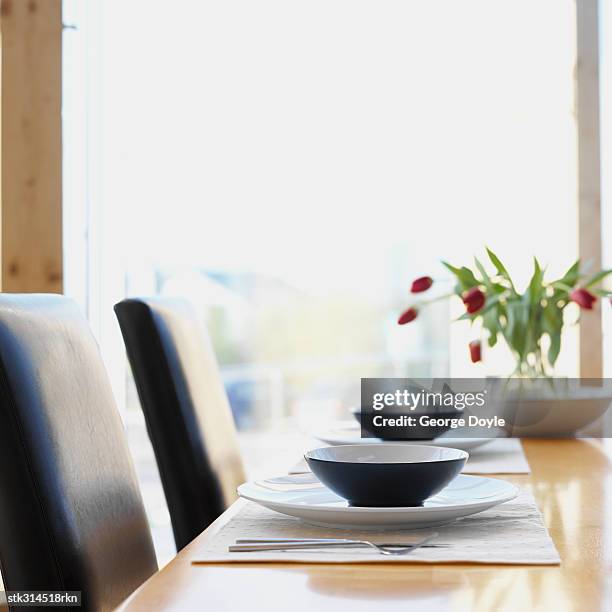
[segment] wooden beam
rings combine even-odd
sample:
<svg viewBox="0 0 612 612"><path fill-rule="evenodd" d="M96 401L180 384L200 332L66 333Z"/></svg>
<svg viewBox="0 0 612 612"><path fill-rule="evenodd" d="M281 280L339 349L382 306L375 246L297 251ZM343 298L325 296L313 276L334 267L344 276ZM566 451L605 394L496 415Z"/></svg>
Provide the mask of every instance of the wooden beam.
<svg viewBox="0 0 612 612"><path fill-rule="evenodd" d="M61 119L62 21L61 0L0 0L0 25L2 58L1 77L1 272L2 292L62 292L62 134Z"/></svg>
<svg viewBox="0 0 612 612"><path fill-rule="evenodd" d="M576 0L577 37L576 92L576 103L578 138L578 235L579 257L583 263L592 262L592 271L601 269L602 259L600 145L599 76L599 23L598 0ZM580 376L584 378L601 378L603 374L603 342L601 312L598 306L593 312L583 314L580 324Z"/></svg>

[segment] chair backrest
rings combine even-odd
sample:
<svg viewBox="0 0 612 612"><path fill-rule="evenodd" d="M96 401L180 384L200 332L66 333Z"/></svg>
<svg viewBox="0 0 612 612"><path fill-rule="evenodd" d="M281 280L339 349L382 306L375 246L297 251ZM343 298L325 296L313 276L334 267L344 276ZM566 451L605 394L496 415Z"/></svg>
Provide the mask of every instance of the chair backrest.
<svg viewBox="0 0 612 612"><path fill-rule="evenodd" d="M0 565L6 590L35 590L82 591L83 608L87 610L111 610L157 570L155 554L141 496L122 426L99 350L86 321L73 301L58 295L20 295L0 294Z"/></svg>
<svg viewBox="0 0 612 612"><path fill-rule="evenodd" d="M238 446L235 425L213 350L207 332L192 306L186 301L165 298L126 299L115 306L160 474L171 518L177 549L181 549L221 514L236 497L236 486L244 481L244 471Z"/></svg>

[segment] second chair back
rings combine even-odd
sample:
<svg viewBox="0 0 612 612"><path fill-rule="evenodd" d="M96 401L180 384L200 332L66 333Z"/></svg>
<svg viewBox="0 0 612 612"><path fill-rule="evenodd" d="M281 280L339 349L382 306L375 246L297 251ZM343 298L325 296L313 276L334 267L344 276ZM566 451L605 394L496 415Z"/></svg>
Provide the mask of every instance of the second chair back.
<svg viewBox="0 0 612 612"><path fill-rule="evenodd" d="M176 546L180 550L222 513L236 498L236 486L244 481L244 472L237 441L234 421L209 338L194 309L185 301L165 298L126 299L115 306L160 474L171 517Z"/></svg>

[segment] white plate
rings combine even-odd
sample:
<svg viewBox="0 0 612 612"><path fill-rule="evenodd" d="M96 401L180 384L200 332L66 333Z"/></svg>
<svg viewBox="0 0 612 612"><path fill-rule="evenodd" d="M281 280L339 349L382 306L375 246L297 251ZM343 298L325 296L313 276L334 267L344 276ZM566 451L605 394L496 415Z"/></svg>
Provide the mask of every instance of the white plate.
<svg viewBox="0 0 612 612"><path fill-rule="evenodd" d="M455 448L468 451L481 446L490 442L495 438L493 434L489 437L476 438L468 437L455 437L460 430L456 430L454 434L451 432L447 432L434 440L391 441L384 441L377 438L362 438L360 426L349 421L344 424L339 423L335 426L331 427L326 430L314 432L312 436L331 446L343 445L366 444L391 444L432 445L450 448Z"/></svg>
<svg viewBox="0 0 612 612"><path fill-rule="evenodd" d="M353 507L321 484L313 474L298 474L244 483L238 489L238 495L277 512L301 519L311 524L335 528L379 529L415 529L441 525L462 517L477 513L514 498L518 493L518 488L508 482L502 480L477 476L460 475L439 493L428 500L420 507Z"/></svg>

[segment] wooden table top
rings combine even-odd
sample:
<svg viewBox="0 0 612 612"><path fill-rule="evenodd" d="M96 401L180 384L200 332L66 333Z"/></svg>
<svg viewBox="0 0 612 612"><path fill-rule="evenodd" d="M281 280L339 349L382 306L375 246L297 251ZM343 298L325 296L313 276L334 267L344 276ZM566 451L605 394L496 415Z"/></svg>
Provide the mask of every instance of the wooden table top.
<svg viewBox="0 0 612 612"><path fill-rule="evenodd" d="M502 477L533 492L562 559L561 566L510 566L454 564L418 565L312 565L278 564L191 565L190 560L216 529L214 523L130 597L121 608L127 610L210 610L215 612L245 610L326 612L344 610L352 612L409 609L421 612L431 610L590 610L612 610L612 454L607 443L581 440L528 440L523 443L533 474ZM226 512L236 512L235 504Z"/></svg>

